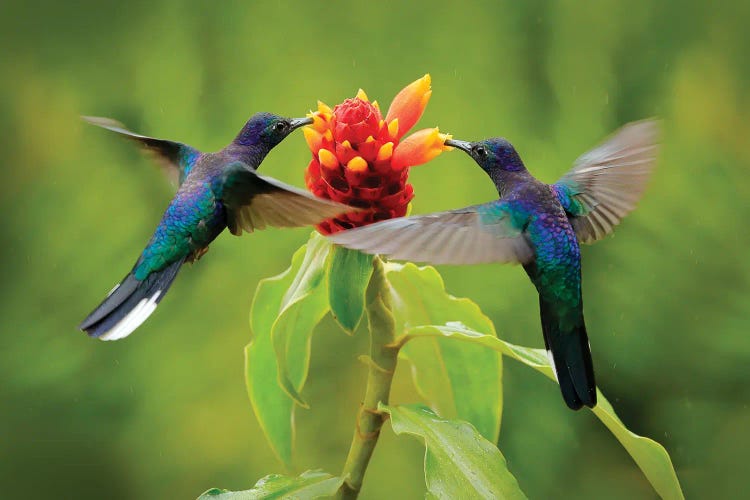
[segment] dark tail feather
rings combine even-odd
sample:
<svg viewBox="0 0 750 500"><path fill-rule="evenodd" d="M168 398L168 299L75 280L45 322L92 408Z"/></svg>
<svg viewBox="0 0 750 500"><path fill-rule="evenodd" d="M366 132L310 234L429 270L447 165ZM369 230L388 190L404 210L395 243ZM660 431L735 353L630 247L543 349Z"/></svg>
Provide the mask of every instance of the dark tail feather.
<svg viewBox="0 0 750 500"><path fill-rule="evenodd" d="M582 315L578 324L563 330L560 319L552 304L543 300L540 295L540 309L542 325L547 351L553 366L565 402L572 410L578 410L584 405L591 407L596 406L596 388L591 354L586 330Z"/></svg>
<svg viewBox="0 0 750 500"><path fill-rule="evenodd" d="M185 259L181 259L159 271L153 272L143 281L137 280L131 272L115 287L98 307L79 325L79 329L86 332L89 336L98 338L102 340L116 340L126 337L148 318L165 295L176 276Z"/></svg>

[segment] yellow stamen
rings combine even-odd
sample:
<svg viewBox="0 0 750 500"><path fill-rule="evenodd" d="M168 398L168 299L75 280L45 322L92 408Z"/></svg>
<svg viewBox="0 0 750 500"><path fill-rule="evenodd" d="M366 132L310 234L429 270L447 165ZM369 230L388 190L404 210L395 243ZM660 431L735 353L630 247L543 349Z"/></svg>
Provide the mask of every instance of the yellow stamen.
<svg viewBox="0 0 750 500"><path fill-rule="evenodd" d="M367 170L368 166L367 162L360 156L356 156L350 160L347 164L347 169L354 172L363 172Z"/></svg>
<svg viewBox="0 0 750 500"><path fill-rule="evenodd" d="M339 168L339 162L335 155L330 151L326 149L320 149L318 153L318 159L321 165L331 170Z"/></svg>
<svg viewBox="0 0 750 500"><path fill-rule="evenodd" d="M446 133L445 134L441 133L439 135L440 140L442 141L443 145L442 147L443 151L450 151L455 149L451 147L444 144L447 140L451 140L453 138L452 134Z"/></svg>
<svg viewBox="0 0 750 500"><path fill-rule="evenodd" d="M398 132L399 128L399 122L398 118L394 118L388 125L388 130L391 137L397 137Z"/></svg>
<svg viewBox="0 0 750 500"><path fill-rule="evenodd" d="M322 134L315 130L311 127L303 127L303 133L304 137L310 149L313 151L320 148L322 141Z"/></svg>
<svg viewBox="0 0 750 500"><path fill-rule="evenodd" d="M326 119L318 113L314 113L310 115L313 120L313 122L311 125L317 132L322 133L327 127Z"/></svg>
<svg viewBox="0 0 750 500"><path fill-rule="evenodd" d="M387 161L392 157L393 153L393 149L394 145L393 142L389 142L382 145L379 150L377 154L376 161Z"/></svg>

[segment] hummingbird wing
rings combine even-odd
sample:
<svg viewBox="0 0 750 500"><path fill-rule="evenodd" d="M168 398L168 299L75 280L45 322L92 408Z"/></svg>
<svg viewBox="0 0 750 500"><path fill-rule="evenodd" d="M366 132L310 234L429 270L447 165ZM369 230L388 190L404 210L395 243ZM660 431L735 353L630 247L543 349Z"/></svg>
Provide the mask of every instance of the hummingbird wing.
<svg viewBox="0 0 750 500"><path fill-rule="evenodd" d="M130 131L121 123L110 118L89 116L82 116L82 119L88 123L104 128L139 143L144 149L152 153L169 178L174 184L181 185L190 170L201 153L197 150L182 143L145 136Z"/></svg>
<svg viewBox="0 0 750 500"><path fill-rule="evenodd" d="M650 173L654 166L657 152L658 130L658 122L654 120L646 120L627 124L601 145L577 159L572 169L556 183L552 187L569 218L579 240L584 243L591 243L609 234L625 215L632 211L644 190Z"/></svg>
<svg viewBox="0 0 750 500"><path fill-rule="evenodd" d="M279 227L297 227L314 225L324 220L349 212L359 211L359 209L317 197L308 192L286 184L270 177L258 175L250 166L241 162L234 162L224 169L222 200L227 210L227 224L231 233L240 236L243 230L248 232L268 226Z"/></svg>
<svg viewBox="0 0 750 500"><path fill-rule="evenodd" d="M501 200L489 203L425 215L397 218L333 234L328 238L335 243L372 254L383 254L395 259L436 264L474 264L491 262L524 263L533 258L533 251L521 230L514 227L511 221L511 213L506 203Z"/></svg>

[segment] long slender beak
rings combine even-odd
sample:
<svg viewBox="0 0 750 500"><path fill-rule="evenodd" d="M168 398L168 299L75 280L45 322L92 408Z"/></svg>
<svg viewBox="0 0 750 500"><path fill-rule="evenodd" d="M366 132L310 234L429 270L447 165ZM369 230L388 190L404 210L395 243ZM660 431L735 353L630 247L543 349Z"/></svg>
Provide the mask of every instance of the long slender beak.
<svg viewBox="0 0 750 500"><path fill-rule="evenodd" d="M291 126L291 130L293 130L303 126L308 125L313 123L313 119L308 117L304 117L306 118L295 118L290 120L289 122Z"/></svg>
<svg viewBox="0 0 750 500"><path fill-rule="evenodd" d="M445 145L457 148L465 152L470 154L471 150L472 143L466 141L450 139L450 140L445 141Z"/></svg>

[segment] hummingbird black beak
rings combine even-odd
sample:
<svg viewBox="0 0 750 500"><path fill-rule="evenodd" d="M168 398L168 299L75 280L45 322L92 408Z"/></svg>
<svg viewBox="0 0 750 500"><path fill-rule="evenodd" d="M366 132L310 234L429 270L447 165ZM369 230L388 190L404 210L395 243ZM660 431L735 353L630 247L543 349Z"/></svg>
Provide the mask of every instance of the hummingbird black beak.
<svg viewBox="0 0 750 500"><path fill-rule="evenodd" d="M306 118L298 118L290 119L289 121L291 128L291 130L294 130L300 127L311 124L313 123L313 119L309 117L304 117Z"/></svg>
<svg viewBox="0 0 750 500"><path fill-rule="evenodd" d="M459 149L469 154L470 154L471 150L472 143L466 141L450 139L450 140L445 141L445 145Z"/></svg>

